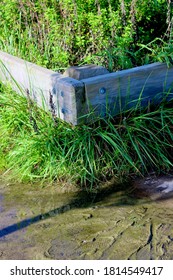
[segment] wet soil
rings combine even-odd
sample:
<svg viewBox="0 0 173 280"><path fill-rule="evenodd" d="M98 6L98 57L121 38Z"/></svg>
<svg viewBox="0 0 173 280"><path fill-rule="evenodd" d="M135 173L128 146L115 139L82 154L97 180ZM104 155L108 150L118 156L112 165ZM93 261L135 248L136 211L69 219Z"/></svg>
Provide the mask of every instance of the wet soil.
<svg viewBox="0 0 173 280"><path fill-rule="evenodd" d="M129 186L123 186L112 183L102 189L96 194L89 194L66 187L56 186L41 188L37 186L13 184L0 181L0 259L82 259L88 259L93 260L104 259L125 260L129 259L142 260L173 260L173 177L163 177L157 178L153 176L148 178L137 180Z"/></svg>

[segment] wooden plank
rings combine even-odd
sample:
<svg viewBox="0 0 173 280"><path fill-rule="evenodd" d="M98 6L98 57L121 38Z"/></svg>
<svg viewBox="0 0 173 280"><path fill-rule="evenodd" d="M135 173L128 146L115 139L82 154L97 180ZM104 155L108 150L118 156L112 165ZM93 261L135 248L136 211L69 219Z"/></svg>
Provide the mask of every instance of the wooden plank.
<svg viewBox="0 0 173 280"><path fill-rule="evenodd" d="M63 120L75 125L81 122L80 116L85 113L83 104L85 99L84 98L84 84L74 79L67 77L55 72L26 61L16 57L0 51L0 80L4 82L10 81L14 90L21 94L25 94L26 96L26 91L29 91L31 98L35 100L38 105L46 110L51 110L50 98L51 99L54 107L55 115Z"/></svg>
<svg viewBox="0 0 173 280"><path fill-rule="evenodd" d="M29 90L32 98L36 101L39 106L42 106L45 102L45 107L49 107L49 92L51 89L51 76L54 72L45 68L36 65L16 57L0 51L0 59L1 63L0 68L0 76L2 81L5 82L9 81L14 89L20 94L25 94L26 90Z"/></svg>
<svg viewBox="0 0 173 280"><path fill-rule="evenodd" d="M156 101L154 102L159 102L165 92L171 91L173 88L173 67L168 68L166 64L162 63L155 63L143 66L117 72L105 75L90 78L81 80L85 85L85 91L88 110L94 111L94 117L104 116L107 112L112 115L116 115L122 110L124 110L136 105L140 98L142 106L146 106L149 102Z"/></svg>

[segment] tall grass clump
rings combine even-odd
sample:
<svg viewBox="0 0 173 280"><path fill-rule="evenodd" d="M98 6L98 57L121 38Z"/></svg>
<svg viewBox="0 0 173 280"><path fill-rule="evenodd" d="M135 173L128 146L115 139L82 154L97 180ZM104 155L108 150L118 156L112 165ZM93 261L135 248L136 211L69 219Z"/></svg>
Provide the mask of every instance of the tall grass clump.
<svg viewBox="0 0 173 280"><path fill-rule="evenodd" d="M165 98L159 106L152 108L141 109L139 105L125 112L121 112L115 119L110 116L99 120L93 124L77 126L75 127L60 120L52 118L51 113L45 112L38 108L34 103L31 105L27 98L18 95L10 89L6 87L1 87L0 100L0 166L4 173L16 180L25 181L53 181L57 180L70 181L91 190L101 182L115 178L122 181L132 175L144 175L153 170L158 173L167 172L171 170L173 163L172 148L173 150L173 108L171 99L168 104Z"/></svg>

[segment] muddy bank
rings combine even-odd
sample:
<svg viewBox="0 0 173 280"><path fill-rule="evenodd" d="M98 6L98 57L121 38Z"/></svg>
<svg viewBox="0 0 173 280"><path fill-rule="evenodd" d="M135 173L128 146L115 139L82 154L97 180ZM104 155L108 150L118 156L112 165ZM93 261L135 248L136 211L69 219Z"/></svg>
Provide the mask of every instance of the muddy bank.
<svg viewBox="0 0 173 280"><path fill-rule="evenodd" d="M12 184L7 184L2 181L0 183L0 259L94 259L144 259L148 260L153 259L173 259L173 177L163 177L159 178L151 177L144 180L135 181L131 186L118 186L113 184L96 194L91 195L67 188L65 192L57 192L59 186L46 187L41 189L37 186Z"/></svg>

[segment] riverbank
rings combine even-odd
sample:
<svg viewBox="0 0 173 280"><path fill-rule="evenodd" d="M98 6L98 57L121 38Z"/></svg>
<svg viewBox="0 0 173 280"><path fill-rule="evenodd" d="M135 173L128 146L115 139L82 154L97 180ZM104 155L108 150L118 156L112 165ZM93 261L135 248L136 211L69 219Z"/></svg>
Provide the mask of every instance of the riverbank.
<svg viewBox="0 0 173 280"><path fill-rule="evenodd" d="M61 186L41 189L39 187L30 185L8 184L1 181L0 188L0 259L94 259L169 259L173 259L173 177L151 177L147 179L135 181L131 186L120 186L113 184L106 187L97 195L90 195L86 193L70 191L59 193Z"/></svg>

